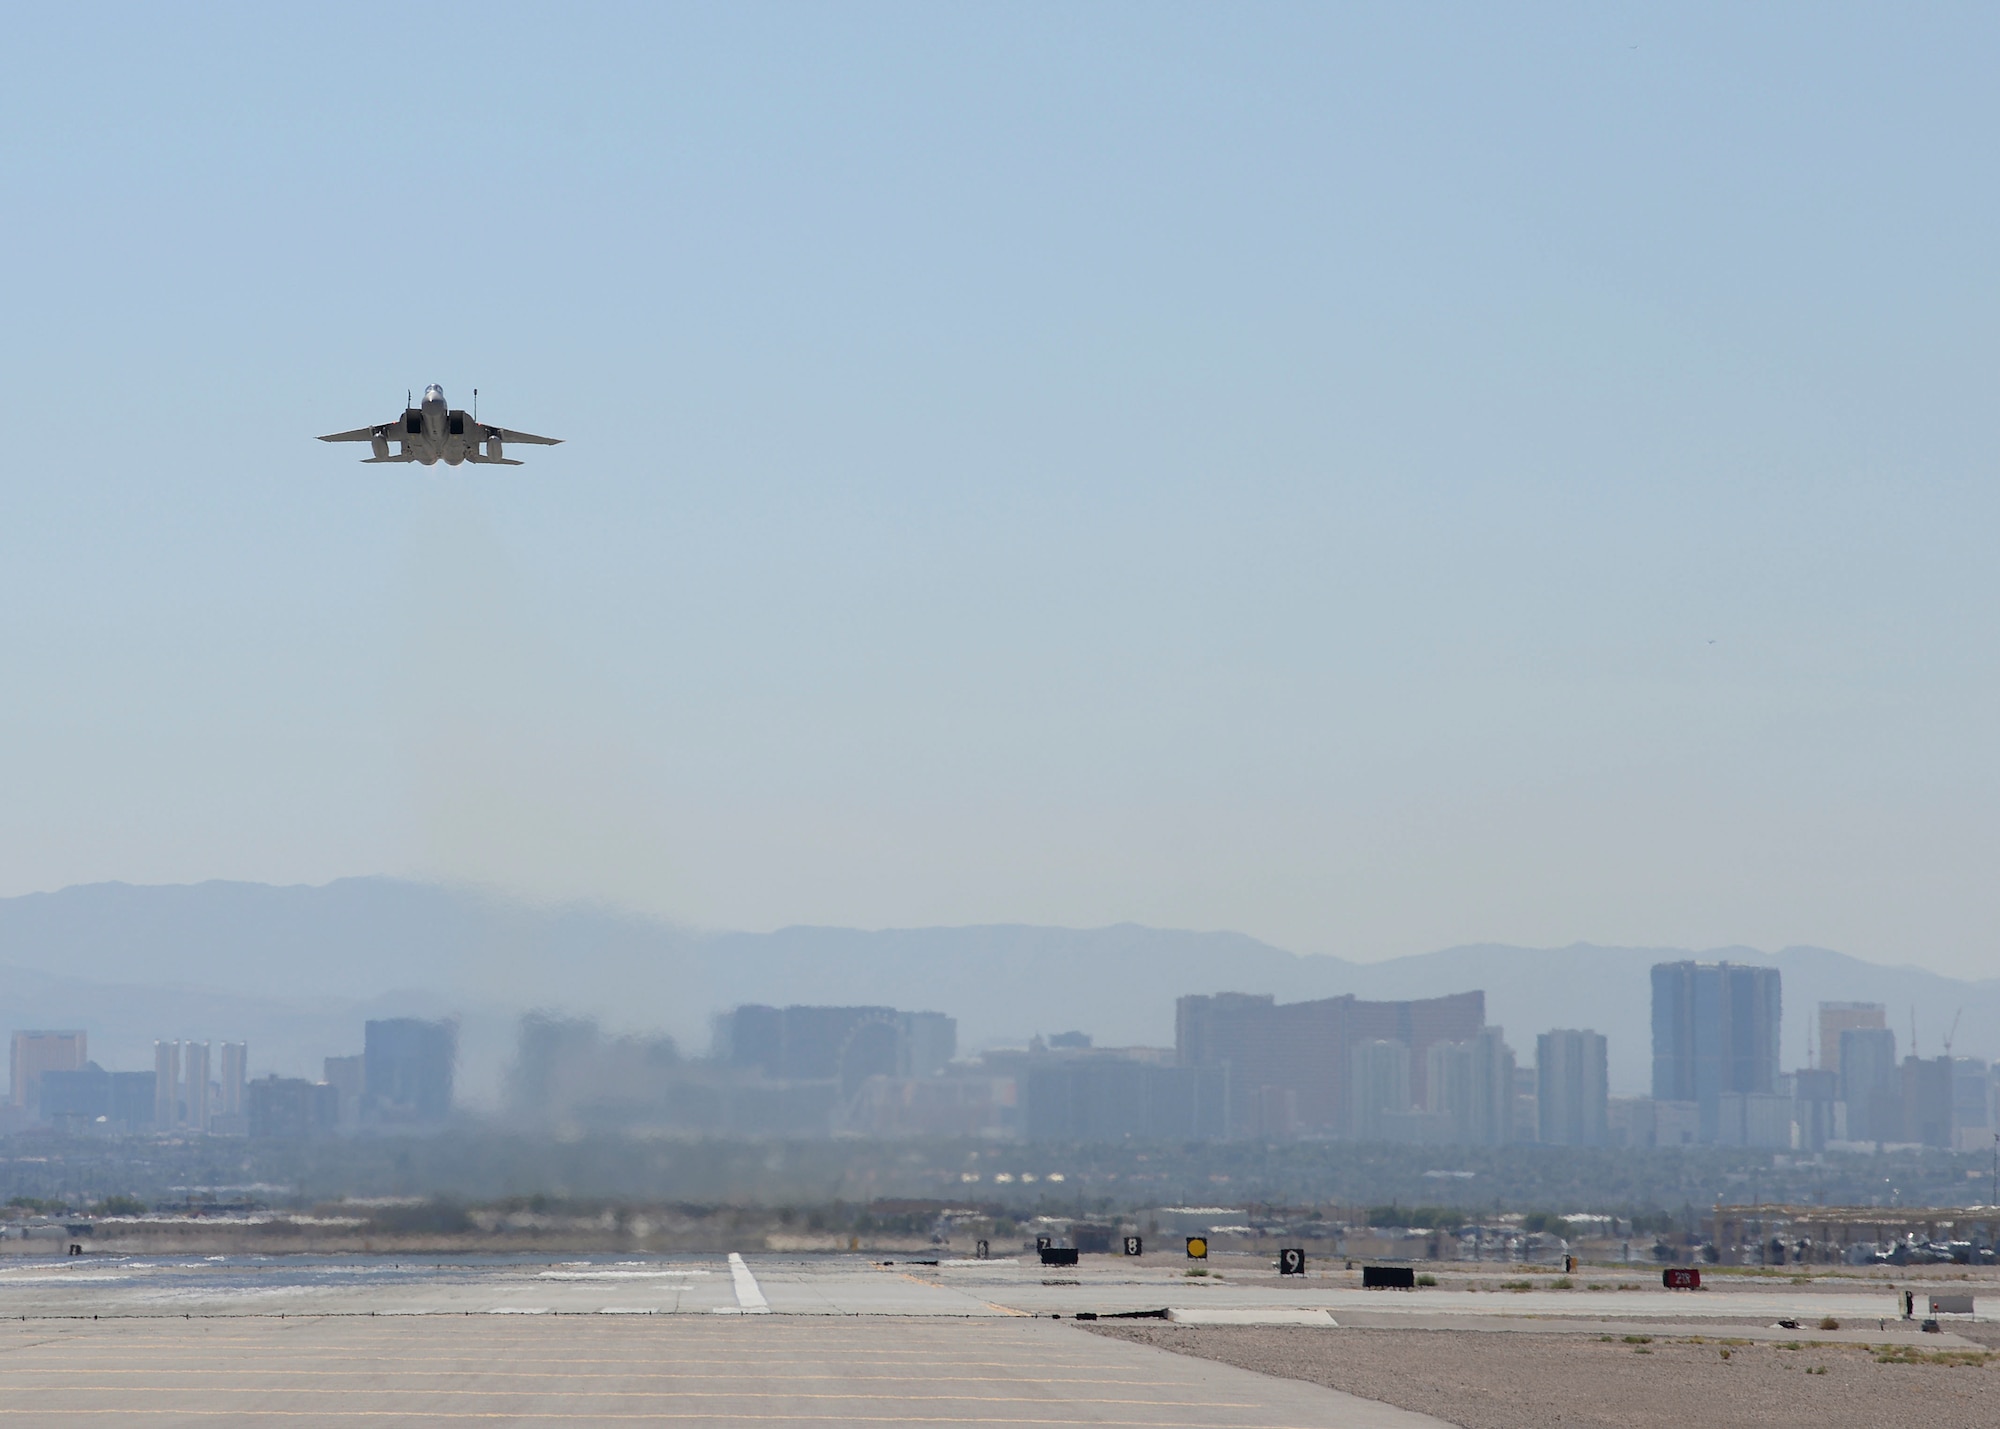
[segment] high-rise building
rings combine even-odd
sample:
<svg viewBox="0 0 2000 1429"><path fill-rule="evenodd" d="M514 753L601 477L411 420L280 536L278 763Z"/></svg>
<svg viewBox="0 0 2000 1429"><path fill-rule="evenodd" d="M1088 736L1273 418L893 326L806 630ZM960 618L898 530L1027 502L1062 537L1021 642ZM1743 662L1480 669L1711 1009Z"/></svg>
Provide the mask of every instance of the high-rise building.
<svg viewBox="0 0 2000 1429"><path fill-rule="evenodd" d="M1539 1133L1537 1069L1532 1066L1515 1066L1512 1105L1512 1141L1524 1144L1534 1144L1538 1139Z"/></svg>
<svg viewBox="0 0 2000 1429"><path fill-rule="evenodd" d="M1778 1090L1781 987L1778 969L1721 963L1707 964L1686 961L1653 965L1652 980L1653 1097L1660 1101L1692 1101L1698 1105L1704 1142L1716 1142L1719 1131L1718 1098L1725 1093L1771 1094Z"/></svg>
<svg viewBox="0 0 2000 1429"><path fill-rule="evenodd" d="M1021 1078L1024 1134L1030 1141L1112 1141L1126 1138L1181 1141L1219 1139L1225 1134L1224 1077L1219 1070L1163 1065L1108 1051L1083 1055L1049 1057L1029 1067Z"/></svg>
<svg viewBox="0 0 2000 1429"><path fill-rule="evenodd" d="M206 1133L216 1116L216 1089L211 1077L210 1043L190 1041L159 1041L155 1043L155 1067L152 1077L154 1092L153 1126L160 1130L186 1129ZM226 1057L228 1047L241 1044L224 1044Z"/></svg>
<svg viewBox="0 0 2000 1429"><path fill-rule="evenodd" d="M872 1074L895 1074L895 1038L898 1019L896 1009L890 1007L797 1005L779 1009L754 1009L757 1014L776 1012L777 1040L768 1050L760 1046L754 1059L767 1076L788 1080L860 1079Z"/></svg>
<svg viewBox="0 0 2000 1429"><path fill-rule="evenodd" d="M1793 1075L1794 1099L1793 1119L1799 1129L1799 1150L1821 1152L1830 1141L1845 1139L1844 1113L1839 1094L1839 1077L1833 1070L1822 1068L1801 1070Z"/></svg>
<svg viewBox="0 0 2000 1429"><path fill-rule="evenodd" d="M246 1115L245 1091L247 1080L247 1044L243 1042L223 1042L220 1047L217 1114L234 1119Z"/></svg>
<svg viewBox="0 0 2000 1429"><path fill-rule="evenodd" d="M79 1030L50 1031L40 1030L14 1031L12 1037L10 1067L10 1105L32 1115L37 1113L41 1076L50 1071L80 1071L88 1064L86 1033Z"/></svg>
<svg viewBox="0 0 2000 1429"><path fill-rule="evenodd" d="M1892 1028L1849 1029L1839 1036L1840 1092L1846 1109L1848 1140L1859 1142L1897 1142L1903 1140L1901 1084L1896 1055L1896 1039Z"/></svg>
<svg viewBox="0 0 2000 1429"><path fill-rule="evenodd" d="M1819 1067L1838 1076L1841 1069L1840 1056L1840 1038L1845 1031L1882 1029L1887 1027L1886 1008L1878 1003L1821 1001L1818 1005L1818 1021Z"/></svg>
<svg viewBox="0 0 2000 1429"><path fill-rule="evenodd" d="M1511 1140L1514 1115L1515 1054L1505 1041L1504 1030L1498 1026L1487 1026L1472 1040L1472 1105L1465 1131L1465 1139L1473 1144L1488 1145L1504 1144Z"/></svg>
<svg viewBox="0 0 2000 1429"><path fill-rule="evenodd" d="M36 1111L39 1118L67 1131L75 1132L93 1125L102 1117L108 1120L111 1092L111 1075L93 1061L78 1070L51 1070L43 1072L36 1095Z"/></svg>
<svg viewBox="0 0 2000 1429"><path fill-rule="evenodd" d="M1473 1099L1472 1086L1472 1042L1440 1042L1432 1044L1426 1051L1425 1094L1424 1110L1430 1113L1451 1117L1458 1140L1468 1140L1464 1129Z"/></svg>
<svg viewBox="0 0 2000 1429"><path fill-rule="evenodd" d="M723 1063L742 1070L754 1069L773 1079L785 1078L785 1014L783 1009L762 1004L745 1004L719 1015L714 1020L715 1056Z"/></svg>
<svg viewBox="0 0 2000 1429"><path fill-rule="evenodd" d="M39 1089L40 1117L67 1131L103 1130L121 1134L151 1129L154 1117L153 1072L107 1072L92 1061L80 1070L55 1070L44 1072Z"/></svg>
<svg viewBox="0 0 2000 1429"><path fill-rule="evenodd" d="M587 1076L601 1056L603 1039L595 1019L561 1016L545 1012L530 1012L519 1022L516 1060L508 1073L506 1099L513 1114L539 1120L557 1114L575 1098L571 1085ZM325 1065L325 1081L336 1084L335 1060L329 1057ZM355 1059L357 1079L360 1059Z"/></svg>
<svg viewBox="0 0 2000 1429"><path fill-rule="evenodd" d="M112 1072L110 1079L111 1102L109 1116L111 1124L121 1132L142 1132L153 1128L156 1109L155 1072Z"/></svg>
<svg viewBox="0 0 2000 1429"><path fill-rule="evenodd" d="M451 1108L456 1057L456 1022L406 1018L370 1020L365 1024L363 1114L368 1119L401 1123L427 1123L445 1120Z"/></svg>
<svg viewBox="0 0 2000 1429"><path fill-rule="evenodd" d="M1231 993L1181 997L1176 1010L1176 1059L1182 1065L1227 1069L1232 1135L1252 1133L1272 1088L1294 1093L1298 1128L1304 1135L1363 1135L1352 1126L1354 1050L1365 1042L1386 1041L1402 1044L1408 1058L1407 1097L1395 1115L1428 1104L1429 1050L1434 1043L1473 1041L1485 1025L1483 992L1474 991L1435 998L1395 1002L1368 1002L1346 996L1280 1005L1272 996Z"/></svg>
<svg viewBox="0 0 2000 1429"><path fill-rule="evenodd" d="M1989 1151L1994 1150L1992 1104L1992 1067L1984 1060L1968 1057L1952 1057L1952 1120L1954 1149L1961 1151Z"/></svg>
<svg viewBox="0 0 2000 1429"><path fill-rule="evenodd" d="M1795 1101L1791 1093L1724 1092L1718 1098L1714 1144L1726 1147L1785 1149L1793 1145Z"/></svg>
<svg viewBox="0 0 2000 1429"><path fill-rule="evenodd" d="M184 1125L193 1131L206 1132L210 1128L212 1091L210 1072L210 1044L205 1042L183 1041L182 1046L182 1082L181 1101Z"/></svg>
<svg viewBox="0 0 2000 1429"><path fill-rule="evenodd" d="M1901 1068L1902 1140L1936 1148L1950 1148L1953 1144L1953 1117L1954 1075L1953 1060L1948 1055L1926 1060L1913 1055L1905 1058Z"/></svg>
<svg viewBox="0 0 2000 1429"><path fill-rule="evenodd" d="M323 1082L335 1089L335 1122L340 1127L352 1127L358 1123L365 1082L364 1055L326 1057L323 1061Z"/></svg>
<svg viewBox="0 0 2000 1429"><path fill-rule="evenodd" d="M1433 1043L1426 1054L1426 1110L1451 1117L1454 1140L1462 1144L1487 1145L1504 1144L1512 1139L1514 1055L1505 1042L1503 1029L1489 1025L1470 1041Z"/></svg>
<svg viewBox="0 0 2000 1429"><path fill-rule="evenodd" d="M330 1133L336 1125L338 1093L325 1083L313 1083L300 1078L282 1078L273 1074L249 1083L246 1089L247 1127L250 1138L257 1140L303 1141Z"/></svg>
<svg viewBox="0 0 2000 1429"><path fill-rule="evenodd" d="M1358 1043L1351 1049L1349 1087L1351 1104L1348 1121L1349 1135L1358 1140L1376 1141L1385 1139L1389 1128L1388 1118L1408 1113L1412 1106L1410 1047L1399 1041L1377 1038Z"/></svg>
<svg viewBox="0 0 2000 1429"><path fill-rule="evenodd" d="M1539 1035L1537 1042L1537 1092L1538 1138L1544 1145L1601 1146L1608 1142L1608 1071L1606 1038L1590 1030L1558 1030Z"/></svg>
<svg viewBox="0 0 2000 1429"><path fill-rule="evenodd" d="M1257 1121L1255 1133L1260 1138L1276 1141L1291 1140L1298 1136L1297 1093L1289 1088L1261 1087L1256 1107ZM1225 1074L1221 1069L1202 1069L1174 1068L1181 1072L1211 1078L1218 1095L1218 1111L1221 1106L1220 1093L1224 1090Z"/></svg>
<svg viewBox="0 0 2000 1429"><path fill-rule="evenodd" d="M787 1006L742 1005L715 1019L717 1054L725 1063L779 1080L798 1081L838 1080L849 1095L870 1076L919 1077L939 1074L956 1054L956 1020L938 1012L903 1012L884 1006Z"/></svg>
<svg viewBox="0 0 2000 1429"><path fill-rule="evenodd" d="M177 1128L183 1121L180 1043L176 1041L155 1041L155 1103L154 1124L156 1129L165 1131Z"/></svg>
<svg viewBox="0 0 2000 1429"><path fill-rule="evenodd" d="M899 1012L898 1077L933 1077L943 1072L956 1054L956 1019L939 1012Z"/></svg>

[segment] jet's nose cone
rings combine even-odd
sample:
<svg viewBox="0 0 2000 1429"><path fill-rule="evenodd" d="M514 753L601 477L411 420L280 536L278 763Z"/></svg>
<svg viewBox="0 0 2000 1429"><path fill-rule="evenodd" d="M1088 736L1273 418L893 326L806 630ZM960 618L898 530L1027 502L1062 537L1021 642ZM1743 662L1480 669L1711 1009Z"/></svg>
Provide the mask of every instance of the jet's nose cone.
<svg viewBox="0 0 2000 1429"><path fill-rule="evenodd" d="M431 384L425 388L424 403L429 404L442 404L444 400L444 393L440 384Z"/></svg>

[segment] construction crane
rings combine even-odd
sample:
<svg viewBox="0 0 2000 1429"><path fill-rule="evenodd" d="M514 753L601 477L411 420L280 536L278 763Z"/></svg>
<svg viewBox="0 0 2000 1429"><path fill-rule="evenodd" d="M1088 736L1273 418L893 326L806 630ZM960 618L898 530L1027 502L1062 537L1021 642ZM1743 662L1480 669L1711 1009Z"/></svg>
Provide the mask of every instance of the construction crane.
<svg viewBox="0 0 2000 1429"><path fill-rule="evenodd" d="M1962 1016L1962 1006L1955 1013L1950 1029L1943 1040L1943 1047L1944 1055L1948 1060L1950 1056L1956 1029Z"/></svg>

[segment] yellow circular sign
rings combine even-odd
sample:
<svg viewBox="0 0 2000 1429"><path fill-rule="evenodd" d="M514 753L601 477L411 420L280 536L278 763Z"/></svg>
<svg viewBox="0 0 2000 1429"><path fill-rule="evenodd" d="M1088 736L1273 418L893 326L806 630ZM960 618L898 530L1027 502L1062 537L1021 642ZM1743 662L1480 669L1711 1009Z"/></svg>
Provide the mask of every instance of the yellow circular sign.
<svg viewBox="0 0 2000 1429"><path fill-rule="evenodd" d="M1206 1259L1208 1254L1208 1243L1206 1237L1196 1236L1186 1238L1187 1256L1192 1259Z"/></svg>

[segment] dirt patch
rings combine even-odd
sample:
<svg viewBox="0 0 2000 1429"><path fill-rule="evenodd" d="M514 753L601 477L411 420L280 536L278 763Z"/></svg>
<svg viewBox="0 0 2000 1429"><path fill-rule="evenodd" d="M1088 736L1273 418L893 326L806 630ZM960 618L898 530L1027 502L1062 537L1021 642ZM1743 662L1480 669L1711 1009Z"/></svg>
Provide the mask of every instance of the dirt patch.
<svg viewBox="0 0 2000 1429"><path fill-rule="evenodd" d="M1732 1344L1713 1336L1544 1335L1506 1332L1099 1324L1098 1332L1285 1378L1308 1381L1435 1416L1472 1429L1543 1429L1552 1425L1633 1429L1690 1424L1786 1429L1825 1429L1829 1425L1912 1423L1931 1429L1992 1429L2000 1393L2000 1356L1972 1350L1912 1359L1902 1351L1891 1357L1870 1346Z"/></svg>

